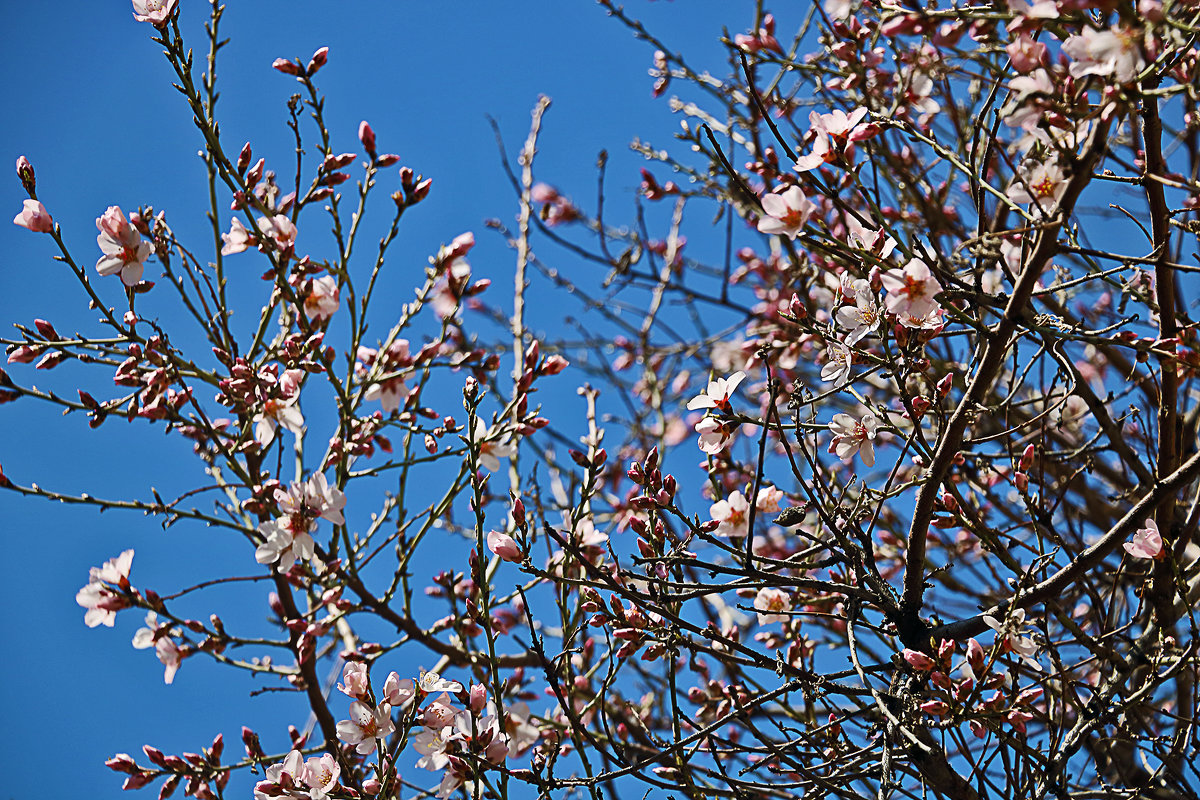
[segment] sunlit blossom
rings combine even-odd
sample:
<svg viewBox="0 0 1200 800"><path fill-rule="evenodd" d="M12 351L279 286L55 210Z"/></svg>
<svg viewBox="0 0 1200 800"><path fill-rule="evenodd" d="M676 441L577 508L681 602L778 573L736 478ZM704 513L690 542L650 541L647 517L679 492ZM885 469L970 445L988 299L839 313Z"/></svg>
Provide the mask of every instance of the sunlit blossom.
<svg viewBox="0 0 1200 800"><path fill-rule="evenodd" d="M376 749L377 741L390 735L394 728L387 705L374 709L362 701L356 700L350 706L348 720L339 721L336 726L338 738L347 744L354 745L357 752L362 755L372 753Z"/></svg>
<svg viewBox="0 0 1200 800"><path fill-rule="evenodd" d="M158 28L164 26L169 19L175 8L178 0L131 0L135 19L140 22L149 22Z"/></svg>
<svg viewBox="0 0 1200 800"><path fill-rule="evenodd" d="M853 281L855 304L843 306L837 309L835 316L838 325L849 330L844 340L847 345L853 346L868 334L876 329L883 317L882 311L868 282L861 279Z"/></svg>
<svg viewBox="0 0 1200 800"><path fill-rule="evenodd" d="M257 244L258 238L247 230L239 219L234 218L231 223L230 232L221 234L223 245L221 251L221 255L225 256L239 253L244 251L249 247Z"/></svg>
<svg viewBox="0 0 1200 800"><path fill-rule="evenodd" d="M943 290L941 285L933 275L928 264L918 258L912 258L903 269L895 269L889 270L881 275L881 280L888 293L884 301L888 311L897 315L908 315L914 317L923 317L940 308L934 297Z"/></svg>
<svg viewBox="0 0 1200 800"><path fill-rule="evenodd" d="M825 163L835 163L841 159L852 161L855 143L869 138L875 134L874 128L863 121L868 113L868 108L860 107L848 114L840 109L824 114L814 111L810 113L810 133L814 135L813 149L811 153L798 159L794 168L797 172L806 172L814 169Z"/></svg>
<svg viewBox="0 0 1200 800"><path fill-rule="evenodd" d="M119 274L123 283L127 286L133 286L141 280L146 260L150 257L152 250L150 243L143 240L140 233L129 223L121 209L116 206L110 206L104 215L95 221L100 232L96 240L103 254L96 264L97 272L102 276Z"/></svg>
<svg viewBox="0 0 1200 800"><path fill-rule="evenodd" d="M43 204L35 199L25 199L22 210L14 219L14 224L27 229L33 232L46 233L52 232L54 228L53 220Z"/></svg>
<svg viewBox="0 0 1200 800"><path fill-rule="evenodd" d="M760 199L766 216L759 219L757 228L761 233L785 235L794 240L817 209L816 205L806 196L800 187L793 186L781 193L766 194Z"/></svg>
<svg viewBox="0 0 1200 800"><path fill-rule="evenodd" d="M339 307L339 288L334 277L326 275L313 281L311 290L304 300L304 310L307 317L314 320L328 319Z"/></svg>
<svg viewBox="0 0 1200 800"><path fill-rule="evenodd" d="M740 490L735 490L725 499L719 500L710 507L710 517L720 523L715 532L717 536L737 537L747 535L748 531L750 504Z"/></svg>
<svg viewBox="0 0 1200 800"><path fill-rule="evenodd" d="M753 606L757 613L758 624L763 626L775 622L787 622L790 618L790 614L784 613L791 610L791 599L788 593L784 590L772 587L764 587L759 590L755 597Z"/></svg>
<svg viewBox="0 0 1200 800"><path fill-rule="evenodd" d="M1094 75L1113 78L1117 83L1127 83L1135 79L1146 66L1140 46L1142 35L1140 31L1119 27L1107 30L1097 30L1085 26L1080 34L1069 36L1061 46L1062 51L1072 59L1069 69L1071 76L1077 78L1088 75Z"/></svg>
<svg viewBox="0 0 1200 800"><path fill-rule="evenodd" d="M847 346L837 341L829 341L826 352L826 362L821 371L821 380L838 384L844 383L851 373L853 360L853 353Z"/></svg>
<svg viewBox="0 0 1200 800"><path fill-rule="evenodd" d="M125 597L110 588L110 584L128 589L128 577L134 552L132 549L124 551L118 556L105 562L102 566L90 568L89 583L76 594L76 602L87 610L84 620L88 627L106 626L113 628L117 611L129 607L130 603Z"/></svg>
<svg viewBox="0 0 1200 800"><path fill-rule="evenodd" d="M731 410L730 400L734 392L746 376L744 372L738 371L726 378L716 378L710 381L705 391L689 400L687 406L688 410L715 409L728 414Z"/></svg>
<svg viewBox="0 0 1200 800"><path fill-rule="evenodd" d="M1129 542L1123 543L1123 548L1131 557L1145 559L1160 559L1164 554L1164 545L1156 520L1148 518L1145 522L1145 526L1137 531Z"/></svg>
<svg viewBox="0 0 1200 800"><path fill-rule="evenodd" d="M874 414L868 411L858 420L848 414L843 413L835 414L828 426L834 435L829 450L842 460L851 460L856 452L866 467L873 467L875 462L874 443L877 433L878 421Z"/></svg>

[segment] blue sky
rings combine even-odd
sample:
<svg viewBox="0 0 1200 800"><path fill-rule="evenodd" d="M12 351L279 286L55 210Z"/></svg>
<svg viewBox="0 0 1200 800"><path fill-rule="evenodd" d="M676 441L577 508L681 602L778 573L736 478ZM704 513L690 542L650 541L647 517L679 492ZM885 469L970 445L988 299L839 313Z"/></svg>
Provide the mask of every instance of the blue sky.
<svg viewBox="0 0 1200 800"><path fill-rule="evenodd" d="M516 210L485 115L497 118L512 154L527 132L530 110L540 93L552 96L538 162L539 174L582 202L594 197L596 153L604 147L611 153L609 194L624 213L630 209L641 159L626 148L635 135L666 145L677 126L664 100L650 97L651 50L588 1L492 2L230 2L221 29L230 39L218 72L223 139L233 152L248 138L269 163L291 163L286 101L298 84L268 68L274 57L308 57L318 46L330 46L329 64L319 75L336 150L359 150L355 132L360 118L371 120L382 152L393 152L435 182L433 192L403 231L396 257L417 272L438 245L472 229L480 243L472 260L480 274L508 275L513 258L499 237L484 230L485 218L511 219ZM7 797L71 796L118 797L121 777L101 766L106 757L151 743L168 752L197 749L223 731L229 761L240 754L239 725L258 728L268 749L281 749L294 698L268 694L248 702L249 682L199 658L186 662L173 686L163 686L161 667L149 651L134 651L127 642L141 622L137 612L122 613L115 630L85 628L74 596L91 567L132 546L134 584L171 592L198 575L252 573L243 542L183 524L164 532L152 520L0 494L0 512L12 567L4 583L6 657L0 661L0 757ZM90 267L97 256L94 221L109 205L153 204L203 254L210 246L203 167L195 154L200 142L149 27L134 22L127 2L71 0L53 5L7 3L4 17L10 33L0 55L7 118L0 130L0 161L27 155L37 170L39 195L63 230L75 259ZM194 484L199 474L185 442L115 420L92 433L79 415L63 418L52 408L24 401L0 407L0 464L13 479L68 492L147 497L152 485L166 495ZM0 321L28 323L49 318L62 332L99 330L66 268L54 262L50 239L8 225L0 228L5 289L0 295ZM625 8L702 66L723 73L721 28L740 33L752 21L753 3L724 0L628 1ZM192 46L202 52L207 3L181 0L183 29ZM262 608L266 589L249 583L211 609L204 603L196 611L235 614L240 603ZM27 366L12 374L66 394L78 384L78 372L35 373ZM0 207L15 215L23 196L16 177L0 179ZM114 279L96 283L107 301L120 304L119 288ZM90 385L103 386L107 376L92 372Z"/></svg>

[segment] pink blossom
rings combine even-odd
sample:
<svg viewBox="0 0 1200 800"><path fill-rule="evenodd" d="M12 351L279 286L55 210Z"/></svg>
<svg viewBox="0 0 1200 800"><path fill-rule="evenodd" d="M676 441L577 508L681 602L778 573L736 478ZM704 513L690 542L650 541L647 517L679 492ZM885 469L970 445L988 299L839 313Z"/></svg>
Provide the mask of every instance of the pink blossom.
<svg viewBox="0 0 1200 800"><path fill-rule="evenodd" d="M426 671L422 670L417 685L421 692L428 694L443 692L451 692L456 693L462 691L462 684L456 681L452 681L442 678L437 672Z"/></svg>
<svg viewBox="0 0 1200 800"><path fill-rule="evenodd" d="M719 523L715 535L735 537L748 535L748 530L750 504L740 490L734 490L728 498L715 502L710 508L710 517Z"/></svg>
<svg viewBox="0 0 1200 800"><path fill-rule="evenodd" d="M1078 78L1089 75L1114 78L1117 83L1123 84L1134 80L1146 65L1141 52L1141 32L1120 27L1099 31L1085 26L1080 34L1069 36L1061 46L1062 51L1073 59L1069 67L1070 76Z"/></svg>
<svg viewBox="0 0 1200 800"><path fill-rule="evenodd" d="M767 215L758 221L757 228L761 233L785 235L794 240L818 208L806 195L800 187L793 186L781 193L766 194L761 199L763 209Z"/></svg>
<svg viewBox="0 0 1200 800"><path fill-rule="evenodd" d="M824 0L823 7L827 15L833 20L843 20L852 16L852 5L851 0Z"/></svg>
<svg viewBox="0 0 1200 800"><path fill-rule="evenodd" d="M780 511L785 495L783 491L773 486L761 487L756 498L756 507L759 512L766 513L775 513Z"/></svg>
<svg viewBox="0 0 1200 800"><path fill-rule="evenodd" d="M1044 213L1051 213L1057 206L1057 202L1068 186L1068 179L1064 172L1053 159L1035 163L1031 167L1022 169L1020 177L1016 178L1006 193L1009 199L1021 204L1035 203L1037 208Z"/></svg>
<svg viewBox="0 0 1200 800"><path fill-rule="evenodd" d="M135 20L142 22L150 22L156 27L163 27L169 19L176 5L177 0L132 0Z"/></svg>
<svg viewBox="0 0 1200 800"><path fill-rule="evenodd" d="M324 753L319 756L310 757L305 763L304 782L310 789L310 800L324 800L333 789L337 786L340 775L340 766L332 754Z"/></svg>
<svg viewBox="0 0 1200 800"><path fill-rule="evenodd" d="M103 254L96 264L97 271L102 277L118 273L126 286L133 286L141 280L145 262L152 253L151 245L143 240L139 232L129 223L121 209L116 206L110 206L104 215L95 221L100 232L96 240Z"/></svg>
<svg viewBox="0 0 1200 800"><path fill-rule="evenodd" d="M799 158L793 168L798 172L806 172L812 170L825 163L835 163L843 159L848 162L853 159L855 143L869 138L875 134L875 128L869 124L861 124L868 113L868 108L861 107L848 114L838 108L825 115L813 110L810 115L810 133L815 136L812 153Z"/></svg>
<svg viewBox="0 0 1200 800"><path fill-rule="evenodd" d="M1025 0L1008 0L1008 5L1011 11L1027 18L1038 19L1056 19L1060 16L1056 0L1036 0L1032 4Z"/></svg>
<svg viewBox="0 0 1200 800"><path fill-rule="evenodd" d="M304 780L307 770L304 763L303 754L298 750L292 750L282 762L268 767L265 771L264 780L257 783L254 788L255 800L268 800L284 794L280 789L285 790L300 786Z"/></svg>
<svg viewBox="0 0 1200 800"><path fill-rule="evenodd" d="M507 561L518 563L524 560L524 553L511 535L492 529L487 535L487 544L492 553Z"/></svg>
<svg viewBox="0 0 1200 800"><path fill-rule="evenodd" d="M294 246L297 233L297 229L288 216L284 214L278 214L273 216L258 218L257 225L262 236L272 238L280 250L285 250Z"/></svg>
<svg viewBox="0 0 1200 800"><path fill-rule="evenodd" d="M35 199L25 199L23 203L23 209L14 219L14 224L25 228L33 232L46 233L52 232L54 228L53 220L43 204Z"/></svg>
<svg viewBox="0 0 1200 800"><path fill-rule="evenodd" d="M875 228L862 223L853 215L846 215L847 242L873 253L881 259L886 259L897 245L896 240L887 234L883 227Z"/></svg>
<svg viewBox="0 0 1200 800"><path fill-rule="evenodd" d="M850 329L844 340L847 345L852 346L877 328L883 317L882 312L867 281L859 279L853 282L855 305L842 306L835 313L835 318L839 326Z"/></svg>
<svg viewBox="0 0 1200 800"><path fill-rule="evenodd" d="M421 718L422 723L425 727L436 730L440 730L454 724L456 718L460 712L453 704L448 693L444 692L436 698L422 711Z"/></svg>
<svg viewBox="0 0 1200 800"><path fill-rule="evenodd" d="M357 752L363 756L376 750L376 740L388 737L394 730L389 708L385 705L375 709L356 699L351 705L349 711L350 720L338 721L336 727L338 738L348 744L354 745Z"/></svg>
<svg viewBox="0 0 1200 800"><path fill-rule="evenodd" d="M716 455L722 451L731 437L731 431L727 430L725 425L715 418L710 416L706 416L695 424L695 431L699 434L698 445L701 450L710 455Z"/></svg>
<svg viewBox="0 0 1200 800"><path fill-rule="evenodd" d="M339 683L337 687L342 693L354 698L362 698L369 688L368 669L366 664L361 662L347 662L344 667L343 678L344 683Z"/></svg>
<svg viewBox="0 0 1200 800"><path fill-rule="evenodd" d="M84 620L88 627L104 626L114 627L116 612L131 605L126 598L109 588L108 584L112 584L124 589L129 589L128 577L134 552L131 548L123 552L118 556L105 562L102 566L90 568L89 583L77 593L76 602L87 610Z"/></svg>
<svg viewBox="0 0 1200 800"><path fill-rule="evenodd" d="M486 469L492 472L500 470L500 458L511 458L517 451L515 444L510 441L501 442L498 438L502 435L496 427L489 427L477 416L473 430L473 441L479 449L479 463Z"/></svg>
<svg viewBox="0 0 1200 800"><path fill-rule="evenodd" d="M185 653L170 637L166 636L158 639L155 645L156 656L164 665L164 683L169 685L173 682L175 675L178 670Z"/></svg>
<svg viewBox="0 0 1200 800"><path fill-rule="evenodd" d="M136 631L132 641L132 646L136 649L146 649L153 646L160 635L160 631L168 633L169 625L158 623L157 614L153 611L148 611L145 618L145 627L140 628Z"/></svg>
<svg viewBox="0 0 1200 800"><path fill-rule="evenodd" d="M1005 48L1010 59L1013 69L1021 73L1031 72L1045 62L1047 53L1047 48L1045 44L1034 40L1027 33L1022 33Z"/></svg>
<svg viewBox="0 0 1200 800"><path fill-rule="evenodd" d="M388 675L384 686L383 699L390 705L394 707L403 707L413 700L417 691L416 682L410 678L401 679L394 670Z"/></svg>
<svg viewBox="0 0 1200 800"><path fill-rule="evenodd" d="M310 534L317 529L316 520L321 517L335 524L344 524L345 520L341 510L345 505L345 496L339 489L329 486L323 473L316 473L305 483L293 483L287 491L276 490L275 497L282 517L259 523L258 530L265 540L256 550L255 558L259 563L268 564L279 562L282 569L287 569L297 560L310 560L315 552L315 544Z"/></svg>
<svg viewBox="0 0 1200 800"><path fill-rule="evenodd" d="M919 258L914 258L902 269L891 269L881 275L881 280L888 293L885 304L889 312L898 315L907 315L918 318L923 317L940 308L939 304L933 299L943 289L932 273L928 265Z"/></svg>
<svg viewBox="0 0 1200 800"><path fill-rule="evenodd" d="M822 380L839 384L844 383L848 378L851 372L853 360L853 354L847 346L837 341L830 341L827 346L826 355L827 360L821 371Z"/></svg>
<svg viewBox="0 0 1200 800"><path fill-rule="evenodd" d="M298 436L304 431L304 420L300 411L295 405L298 399L298 393L287 397L269 399L263 403L262 410L254 416L256 442L261 446L266 447L273 441L277 425L281 426Z"/></svg>
<svg viewBox="0 0 1200 800"><path fill-rule="evenodd" d="M791 599L787 592L781 589L770 587L763 587L757 593L753 604L756 611L758 624L764 626L774 622L786 622L790 619L790 615L781 612L791 611Z"/></svg>
<svg viewBox="0 0 1200 800"><path fill-rule="evenodd" d="M1006 647L1016 653L1034 668L1039 669L1036 659L1037 645L1030 637L1023 635L1026 615L1025 609L1018 608L1009 611L1008 616L1002 621L990 615L984 615L983 620L996 634L997 643L1003 642Z"/></svg>
<svg viewBox="0 0 1200 800"><path fill-rule="evenodd" d="M278 562L281 570L288 570L297 560L306 561L312 558L315 552L315 543L309 531L295 528L290 518L284 518L259 523L258 530L265 540L256 548L255 558L259 564L274 564Z"/></svg>
<svg viewBox="0 0 1200 800"><path fill-rule="evenodd" d="M224 243L220 254L225 256L243 252L250 246L257 245L257 237L249 232L238 218L233 218L229 233L222 233L221 237Z"/></svg>
<svg viewBox="0 0 1200 800"><path fill-rule="evenodd" d="M1165 555L1163 541L1156 522L1152 519L1147 519L1144 528L1138 530L1134 535L1131 541L1123 544L1123 548L1131 557L1143 559L1160 559Z"/></svg>
<svg viewBox="0 0 1200 800"><path fill-rule="evenodd" d="M306 316L310 319L328 319L339 308L339 288L334 277L327 275L312 281L312 289L304 300L304 308Z"/></svg>
<svg viewBox="0 0 1200 800"><path fill-rule="evenodd" d="M689 401L686 407L690 410L696 410L710 408L727 413L731 411L730 399L733 393L746 376L744 372L739 371L726 378L717 378L709 382L706 390Z"/></svg>
<svg viewBox="0 0 1200 800"><path fill-rule="evenodd" d="M411 741L413 749L422 755L414 764L419 768L434 771L442 770L449 764L447 749L450 744L463 738L461 734L452 726L447 726L440 729L423 728Z"/></svg>
<svg viewBox="0 0 1200 800"><path fill-rule="evenodd" d="M855 420L851 415L842 413L835 414L828 426L834 435L829 450L843 460L851 459L856 452L865 466L872 467L875 462L873 442L877 434L878 421L874 414L868 411L860 420Z"/></svg>

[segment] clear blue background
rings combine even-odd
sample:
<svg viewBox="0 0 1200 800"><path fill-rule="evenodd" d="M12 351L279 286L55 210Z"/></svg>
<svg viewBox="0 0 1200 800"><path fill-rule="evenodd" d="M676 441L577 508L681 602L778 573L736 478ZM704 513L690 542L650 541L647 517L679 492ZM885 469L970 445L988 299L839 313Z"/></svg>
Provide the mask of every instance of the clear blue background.
<svg viewBox="0 0 1200 800"><path fill-rule="evenodd" d="M482 220L495 217L511 223L516 208L485 114L499 120L512 157L528 130L529 110L542 92L554 98L541 141L538 175L593 209L596 154L608 149L610 214L629 221L641 158L626 148L635 135L665 147L679 125L663 99L651 99L651 49L588 0L524 2L229 2L221 32L230 38L218 71L223 141L232 153L246 140L283 175L290 175L292 151L285 101L300 85L268 67L275 57L309 57L319 46L330 46L329 63L319 76L336 150L361 151L355 133L360 118L371 120L382 152L393 152L435 183L430 199L411 214L391 259L392 269L418 276L429 253L464 230L476 231L475 273L508 283L514 256ZM285 724L303 724L294 696L247 697L256 684L201 657L188 660L169 688L151 651L135 651L128 643L141 621L138 611L120 614L116 629L87 629L74 597L92 567L132 546L134 584L167 593L211 575L254 574L243 540L183 523L166 532L140 515L66 506L0 492L0 523L8 564L2 583L4 656L0 660L0 757L6 797L118 797L122 777L101 766L107 756L151 743L167 752L197 750L223 731L228 762L240 757L240 725L258 729L269 752L286 749ZM6 107L0 133L0 163L26 154L37 169L39 195L63 230L75 259L90 268L97 256L94 221L110 204L164 208L174 229L203 259L212 258L204 171L196 153L201 142L148 25L136 23L122 0L71 0L59 3L5 3L6 42L0 53ZM52 407L25 400L0 407L0 464L15 481L99 496L148 498L151 485L169 496L203 480L186 441L113 419L94 433L79 414L64 418ZM1 323L49 319L62 331L100 332L67 268L52 261L53 242L6 223L24 199L19 184L6 165L0 172ZM750 27L754 3L724 0L628 1L625 8L701 67L723 75L722 28L734 34ZM232 616L243 601L265 618L265 586L246 583L244 590L207 596L188 610L201 618L213 610ZM69 364L50 374L16 364L8 369L18 379L72 394L83 373ZM181 0L183 29L200 62L207 45L202 29L207 3ZM105 300L120 306L121 290L112 278L96 282ZM111 392L106 369L89 372L88 385ZM261 263L248 255L226 267L261 273ZM321 234L301 229L301 252ZM381 190L374 221L390 214ZM388 170L382 190L395 189L394 170ZM401 272L396 287L412 285Z"/></svg>

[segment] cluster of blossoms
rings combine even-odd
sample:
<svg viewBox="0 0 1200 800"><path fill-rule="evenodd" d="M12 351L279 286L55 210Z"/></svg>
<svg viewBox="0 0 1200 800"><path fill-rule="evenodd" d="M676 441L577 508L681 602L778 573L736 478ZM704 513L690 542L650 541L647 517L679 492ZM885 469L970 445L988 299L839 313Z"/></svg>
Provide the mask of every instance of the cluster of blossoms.
<svg viewBox="0 0 1200 800"><path fill-rule="evenodd" d="M359 662L347 662L339 690L353 699L349 711L349 719L337 723L338 738L361 755L368 755L397 730L392 715L394 710L402 711L404 725L409 732L413 749L420 754L416 767L443 774L436 796L444 799L465 783L471 783L480 764L501 765L511 755L523 753L539 740L540 732L529 721L529 709L524 703L517 703L507 708L503 721L483 685L473 685L467 692L461 683L443 678L435 672L423 672L418 680L401 679L395 671L388 675L377 704L372 704L367 664ZM370 780L364 789L379 789L377 782Z"/></svg>
<svg viewBox="0 0 1200 800"><path fill-rule="evenodd" d="M255 559L262 564L278 564L280 569L286 571L298 560L307 561L313 557L315 544L311 534L317 527L317 519L325 519L337 525L346 523L341 510L346 504L344 493L329 485L323 473L316 473L305 482L292 484L286 491L276 487L274 495L281 516L260 523L258 530L265 540L256 548Z"/></svg>
<svg viewBox="0 0 1200 800"><path fill-rule="evenodd" d="M334 756L327 753L305 759L300 750L292 750L282 762L268 767L265 772L265 778L254 786L254 800L268 800L279 797L294 797L312 800L325 800L331 792L338 788L341 768Z"/></svg>
<svg viewBox="0 0 1200 800"><path fill-rule="evenodd" d="M710 412L696 424L695 429L700 436L698 441L700 449L709 455L716 455L723 450L732 435L736 425L728 421L722 421L720 416L732 414L731 396L746 376L744 372L738 371L726 378L716 378L709 382L706 390L689 401L687 405L688 410L705 410Z"/></svg>

